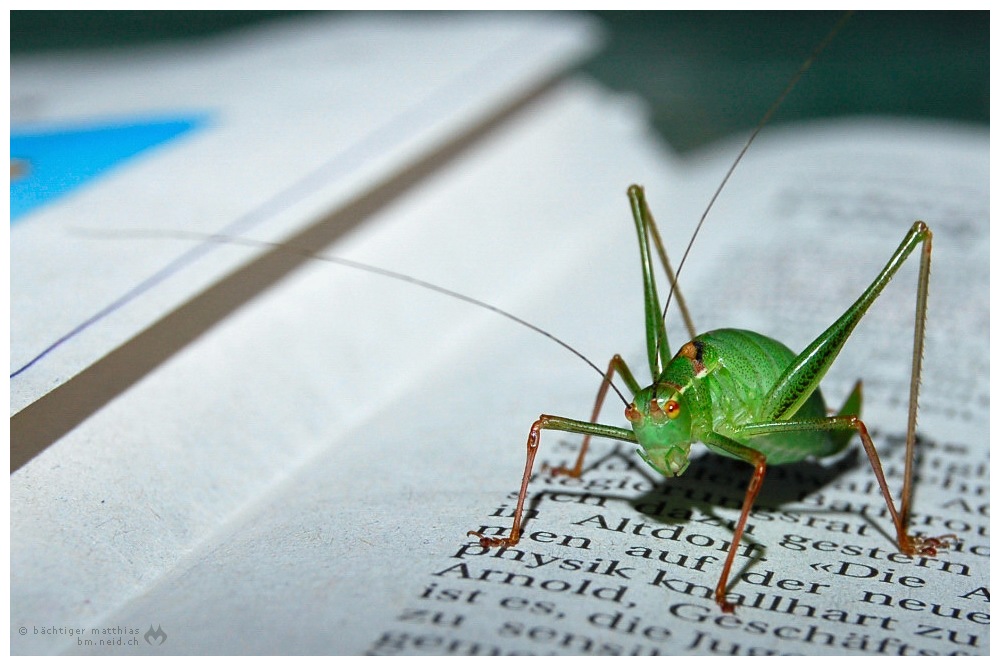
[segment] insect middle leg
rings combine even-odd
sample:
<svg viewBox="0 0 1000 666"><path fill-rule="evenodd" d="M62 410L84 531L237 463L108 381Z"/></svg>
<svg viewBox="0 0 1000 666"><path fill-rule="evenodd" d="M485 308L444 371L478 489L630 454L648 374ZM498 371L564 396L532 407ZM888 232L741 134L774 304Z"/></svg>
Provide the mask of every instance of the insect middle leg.
<svg viewBox="0 0 1000 666"><path fill-rule="evenodd" d="M747 519L762 485L766 469L766 458L763 453L736 441L713 432L704 436L707 443L753 465L754 471L749 482L740 516L735 527L732 540L715 592L715 599L723 613L734 613L735 605L725 599L725 595L730 571L747 523Z"/></svg>

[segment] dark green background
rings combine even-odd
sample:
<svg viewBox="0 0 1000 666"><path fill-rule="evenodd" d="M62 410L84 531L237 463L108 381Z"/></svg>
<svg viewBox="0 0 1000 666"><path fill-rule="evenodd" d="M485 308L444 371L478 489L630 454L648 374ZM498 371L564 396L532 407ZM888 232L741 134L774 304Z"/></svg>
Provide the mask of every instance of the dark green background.
<svg viewBox="0 0 1000 666"><path fill-rule="evenodd" d="M655 128L679 150L692 148L731 132L752 127L783 88L793 72L839 18L836 12L599 12L594 15L607 26L608 40L602 52L580 68L612 88L636 92L651 104ZM854 16L785 103L774 122L835 115L885 114L954 119L989 125L989 12L862 12ZM282 20L289 12L51 12L17 11L11 13L11 57L30 52L107 47L125 48L157 41L198 38L251 24Z"/></svg>

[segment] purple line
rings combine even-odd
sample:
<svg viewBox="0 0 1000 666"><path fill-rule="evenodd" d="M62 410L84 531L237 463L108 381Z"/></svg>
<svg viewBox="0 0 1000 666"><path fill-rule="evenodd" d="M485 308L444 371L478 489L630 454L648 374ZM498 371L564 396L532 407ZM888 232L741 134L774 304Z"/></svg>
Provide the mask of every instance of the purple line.
<svg viewBox="0 0 1000 666"><path fill-rule="evenodd" d="M524 52L520 46L521 41L535 40L535 34L530 34L499 48L431 95L418 102L407 113L396 115L387 123L270 199L227 225L218 233L231 236L240 235L275 214L295 203L302 197L326 183L364 163L370 155L379 154L413 133L410 129L415 125L425 126L440 116L439 108L453 96L461 97L468 90L478 88L496 62L509 62L511 53L516 57ZM22 374L60 346L176 273L218 245L210 241L205 241L184 253L66 333L10 375L11 380Z"/></svg>

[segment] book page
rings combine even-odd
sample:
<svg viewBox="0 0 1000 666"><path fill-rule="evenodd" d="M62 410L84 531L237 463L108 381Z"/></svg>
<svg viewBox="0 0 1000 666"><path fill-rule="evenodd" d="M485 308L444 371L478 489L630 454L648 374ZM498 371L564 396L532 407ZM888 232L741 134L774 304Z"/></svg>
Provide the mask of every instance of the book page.
<svg viewBox="0 0 1000 666"><path fill-rule="evenodd" d="M801 349L841 314L879 271L917 217L935 231L912 530L932 536L955 534L959 542L935 558L901 556L868 462L856 441L838 457L769 468L729 580L735 614L723 614L712 599L751 475L749 465L710 454L700 443L685 474L667 480L645 465L628 443L594 439L581 479L553 478L542 469L574 460L580 437L544 431L529 491L524 532L517 547L484 549L466 531L500 535L510 528L530 425L542 413L587 420L607 360L620 352L642 384L648 383L639 263L625 189L632 182L643 183L674 260L739 146L727 145L679 160L650 137L637 110L578 81L567 85L343 241L331 253L397 270L496 305L558 336L594 362L597 372L554 343L497 315L411 285L315 262L237 313L12 476L12 651L19 653L564 654L984 654L989 652L988 414L988 139L985 133L946 126L858 121L771 131L762 136L708 220L680 277L698 329L747 327ZM839 406L858 377L866 382L863 412L895 495L901 486L917 260L911 258L851 338L822 386L829 404ZM599 420L626 428L622 404L611 395ZM686 338L672 311L667 319L675 348Z"/></svg>
<svg viewBox="0 0 1000 666"><path fill-rule="evenodd" d="M867 654L890 655L985 654L989 652L989 566L988 367L988 152L983 134L930 126L875 121L821 124L774 133L741 168L698 241L682 279L697 325L751 327L802 349L846 308L881 268L916 217L927 221L935 233L911 532L930 536L954 535L956 543L933 558L899 554L889 513L857 437L844 455L769 468L737 555L727 598L738 605L733 615L721 613L712 598L750 478L750 466L704 452L680 478L664 479L644 465L626 444L595 444L581 479L551 478L542 467L572 464L579 437L544 432L529 498L525 535L515 548L486 550L474 542L456 546L412 588L408 603L367 647L373 653L658 655ZM872 432L894 497L901 493L917 260L913 258L857 330L823 384L830 407L839 407L857 379L864 380L864 417ZM696 195L683 198L680 219L694 221L739 144L693 157L683 183ZM488 535L505 535L516 499L517 466L512 466L509 493L483 511L473 528ZM595 325L619 320L612 293L593 288L600 312ZM634 371L644 370L640 327L623 348ZM671 239L672 209L651 203ZM604 419L624 426L619 407L611 397ZM587 402L567 415L586 419ZM672 339L685 339L676 320ZM963 340L961 359L954 352L956 339Z"/></svg>

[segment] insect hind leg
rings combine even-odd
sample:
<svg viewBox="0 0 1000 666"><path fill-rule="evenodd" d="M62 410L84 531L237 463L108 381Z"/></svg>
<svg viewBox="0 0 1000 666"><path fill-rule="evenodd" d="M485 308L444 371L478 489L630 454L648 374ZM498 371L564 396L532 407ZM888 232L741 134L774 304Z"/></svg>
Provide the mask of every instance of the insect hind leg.
<svg viewBox="0 0 1000 666"><path fill-rule="evenodd" d="M952 534L935 537L927 537L920 535L912 535L907 532L906 525L908 517L908 484L904 484L902 507L900 511L897 510L890 494L878 453L864 423L859 418L852 416L842 416L833 418L856 430L859 434L894 524L897 534L897 543L901 552L908 555L936 556L939 549L948 549L958 536Z"/></svg>
<svg viewBox="0 0 1000 666"><path fill-rule="evenodd" d="M661 317L661 322L665 322L666 310L670 303L671 295L675 298L690 339L694 339L698 335L685 299L682 294L680 286L677 280L677 276L669 260L660 232L646 201L643 199L642 204L647 220L649 232L670 286L670 290Z"/></svg>
<svg viewBox="0 0 1000 666"><path fill-rule="evenodd" d="M899 512L893 506L883 478L878 479L894 516L901 548L905 553L914 548L920 549L919 544L911 546L904 527L908 519L911 496L916 433L916 419L924 342L932 240L932 234L925 222L917 221L912 226L881 272L852 306L832 325L795 358L767 395L763 412L766 418L778 421L789 418L816 388L855 327L894 276L900 267L917 247L921 247L916 300L906 444L904 479ZM877 475L882 475L877 454L860 419L854 417L867 452ZM948 540L929 545L927 554L939 547L944 547ZM848 414L832 419L849 419Z"/></svg>
<svg viewBox="0 0 1000 666"><path fill-rule="evenodd" d="M830 417L811 419L799 419L749 424L740 427L736 431L741 438L751 438L774 433L791 432L826 431L832 433L847 433L848 438L856 432L860 437L897 533L897 545L902 553L909 555L935 556L938 550L948 548L956 539L955 535L946 535L935 537L908 534L906 527L907 518L905 496L902 505L902 510L898 510L890 492L878 453L865 425L857 415L840 415Z"/></svg>
<svg viewBox="0 0 1000 666"><path fill-rule="evenodd" d="M853 416L860 417L862 405L862 382L860 379L855 385L844 404L836 415L839 416ZM854 435L854 431L850 430L836 431L831 433L831 437L834 447L833 454L838 453L847 447Z"/></svg>

